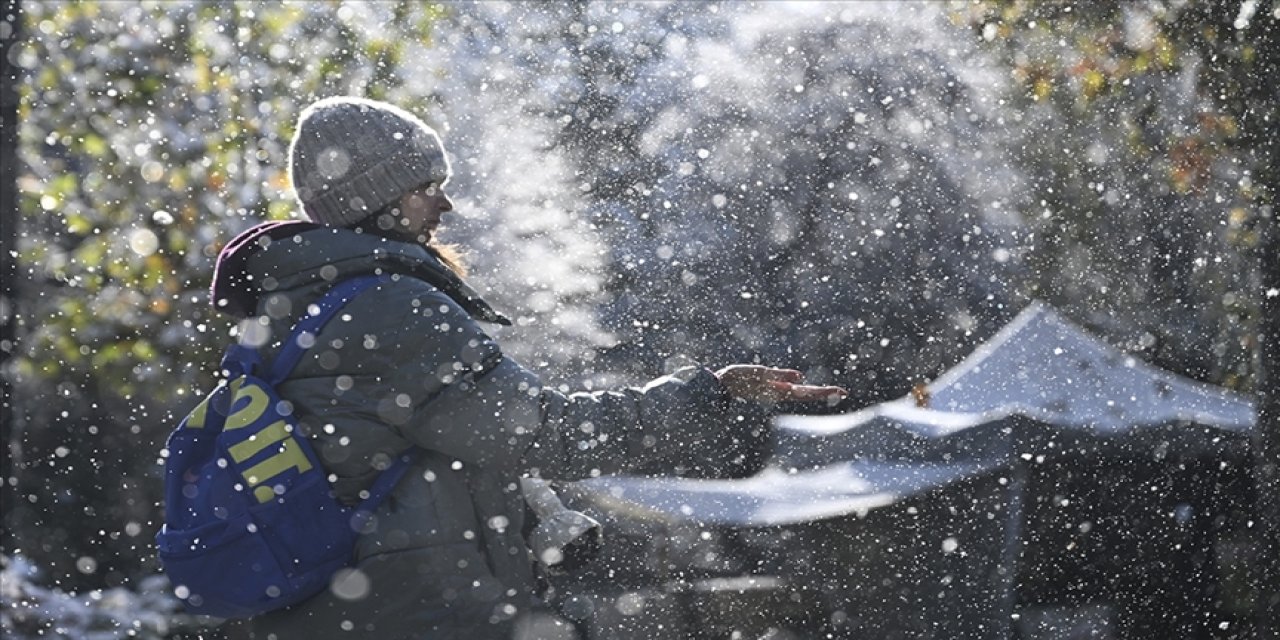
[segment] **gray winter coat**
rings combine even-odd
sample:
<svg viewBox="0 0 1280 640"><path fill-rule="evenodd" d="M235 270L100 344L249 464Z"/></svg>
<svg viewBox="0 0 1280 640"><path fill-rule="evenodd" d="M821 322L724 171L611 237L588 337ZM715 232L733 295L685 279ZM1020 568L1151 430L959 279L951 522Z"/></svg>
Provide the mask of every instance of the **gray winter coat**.
<svg viewBox="0 0 1280 640"><path fill-rule="evenodd" d="M361 294L321 331L299 365L279 389L312 440L341 500L354 503L394 455L414 445L426 451L379 509L368 531L359 538L353 572L339 576L330 590L298 606L253 620L254 638L346 638L508 638L514 621L535 606L531 558L524 535L526 507L518 480L523 474L567 480L631 470L703 442L714 451L716 432L729 429L724 415L729 400L712 372L694 368L635 389L566 395L543 385L538 376L507 357L473 319L501 319L423 247L344 229L320 228L242 248L238 286L257 290L256 316L242 323L244 340L261 343L269 356L305 307L338 281L369 273L390 273L391 280Z"/></svg>

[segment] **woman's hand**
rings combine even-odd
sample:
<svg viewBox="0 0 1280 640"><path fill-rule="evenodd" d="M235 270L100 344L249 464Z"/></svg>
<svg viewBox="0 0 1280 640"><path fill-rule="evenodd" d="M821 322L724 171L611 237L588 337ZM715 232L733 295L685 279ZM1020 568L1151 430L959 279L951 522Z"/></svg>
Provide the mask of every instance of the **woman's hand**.
<svg viewBox="0 0 1280 640"><path fill-rule="evenodd" d="M759 402L806 401L824 401L831 405L844 399L848 394L845 389L835 386L819 386L802 384L803 377L800 371L755 365L730 365L719 370L715 374L732 397Z"/></svg>

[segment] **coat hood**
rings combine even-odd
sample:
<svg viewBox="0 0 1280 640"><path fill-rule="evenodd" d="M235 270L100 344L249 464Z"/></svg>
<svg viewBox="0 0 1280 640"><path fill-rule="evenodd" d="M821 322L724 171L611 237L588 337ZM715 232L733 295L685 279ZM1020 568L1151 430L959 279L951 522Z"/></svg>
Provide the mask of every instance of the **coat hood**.
<svg viewBox="0 0 1280 640"><path fill-rule="evenodd" d="M493 308L472 288L438 259L434 252L424 246L342 228L329 227L306 221L263 222L238 235L222 249L216 262L209 300L215 309L242 320L257 313L259 299L268 292L342 280L373 273L401 274L425 281L440 289L476 319L509 326L511 321Z"/></svg>

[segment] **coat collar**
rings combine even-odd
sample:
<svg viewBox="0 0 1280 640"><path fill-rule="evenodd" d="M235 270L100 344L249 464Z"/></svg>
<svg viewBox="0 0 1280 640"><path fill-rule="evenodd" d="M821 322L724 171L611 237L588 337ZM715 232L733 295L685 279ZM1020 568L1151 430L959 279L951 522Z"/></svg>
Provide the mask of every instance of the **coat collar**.
<svg viewBox="0 0 1280 640"><path fill-rule="evenodd" d="M427 282L437 287L477 319L510 326L510 320L492 308L474 289L447 267L426 247L342 228L327 227L301 221L281 223L265 223L241 234L224 248L218 259L211 296L215 308L237 317L246 317L256 311L258 298L265 292L295 289L323 282L336 282L362 275L384 273L407 275Z"/></svg>

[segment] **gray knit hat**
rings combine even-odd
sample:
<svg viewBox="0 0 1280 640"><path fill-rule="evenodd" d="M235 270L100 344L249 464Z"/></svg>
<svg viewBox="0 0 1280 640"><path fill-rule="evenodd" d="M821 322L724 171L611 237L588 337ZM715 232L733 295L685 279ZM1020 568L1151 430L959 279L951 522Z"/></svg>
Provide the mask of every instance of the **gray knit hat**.
<svg viewBox="0 0 1280 640"><path fill-rule="evenodd" d="M387 103L355 97L338 97L321 100L307 107L301 115L291 143L289 168L290 180L306 215L313 221L330 226L350 226L392 203L408 192L429 183L443 184L450 176L450 167L437 133L412 114Z"/></svg>

